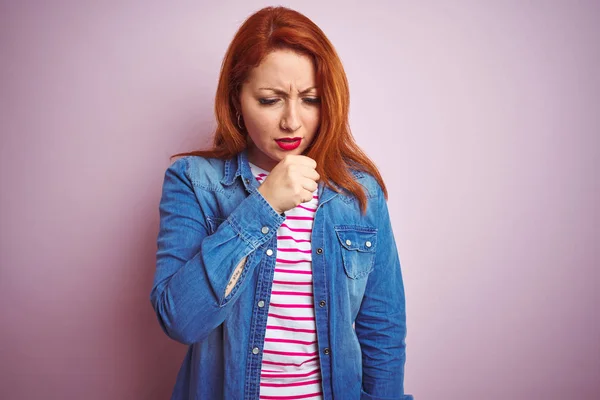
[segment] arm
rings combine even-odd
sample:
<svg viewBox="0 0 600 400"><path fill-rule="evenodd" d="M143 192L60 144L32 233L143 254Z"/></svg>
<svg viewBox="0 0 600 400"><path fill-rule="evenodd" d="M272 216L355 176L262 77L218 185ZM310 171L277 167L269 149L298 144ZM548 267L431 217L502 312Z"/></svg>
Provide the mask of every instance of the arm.
<svg viewBox="0 0 600 400"><path fill-rule="evenodd" d="M236 267L229 282L228 283L226 289L225 294L226 298L231 292L237 283L240 277L242 272L243 272L246 260L247 257L244 257L239 263Z"/></svg>
<svg viewBox="0 0 600 400"><path fill-rule="evenodd" d="M209 235L205 215L195 195L191 181L186 174L187 160L183 158L176 161L166 170L159 208L160 214L160 224L157 242L156 271L150 299L163 331L174 340L187 344L203 340L209 333L221 324L230 312L239 292L244 289L245 278L261 259L256 256L255 250L271 239L285 218L275 211L259 192L255 191L245 198L213 234ZM269 228L268 233L261 233L264 226Z"/></svg>
<svg viewBox="0 0 600 400"><path fill-rule="evenodd" d="M404 380L406 321L404 289L399 258L387 206L384 196L380 189L377 206L379 210L378 244L374 268L369 275L363 300L355 322L355 328L362 352L363 371L361 400L412 400L413 396L404 394Z"/></svg>

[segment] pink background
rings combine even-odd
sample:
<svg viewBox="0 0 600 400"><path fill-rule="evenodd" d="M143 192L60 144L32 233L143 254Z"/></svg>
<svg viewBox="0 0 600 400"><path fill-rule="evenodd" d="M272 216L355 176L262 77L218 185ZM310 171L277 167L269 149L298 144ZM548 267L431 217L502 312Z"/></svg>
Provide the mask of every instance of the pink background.
<svg viewBox="0 0 600 400"><path fill-rule="evenodd" d="M404 271L408 313L408 357L405 386L418 399L600 399L600 178L600 5L593 1L433 1L285 1L316 21L334 43L346 67L352 94L351 123L356 140L378 164L390 189L389 205ZM161 183L171 154L205 145L213 127L212 103L222 57L237 27L249 14L267 4L259 1L112 1L2 1L0 7L0 186L0 399L167 399L186 348L168 339L160 329L148 299L153 277Z"/></svg>

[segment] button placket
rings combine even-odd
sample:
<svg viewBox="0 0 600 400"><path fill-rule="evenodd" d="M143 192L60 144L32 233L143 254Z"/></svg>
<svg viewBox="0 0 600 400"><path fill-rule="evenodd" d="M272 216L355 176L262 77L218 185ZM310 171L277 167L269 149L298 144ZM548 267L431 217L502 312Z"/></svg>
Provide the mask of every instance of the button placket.
<svg viewBox="0 0 600 400"><path fill-rule="evenodd" d="M255 305L253 308L251 324L251 332L249 337L250 349L250 353L247 362L247 369L254 371L260 371L261 365L260 359L263 352L264 333L267 321L267 302L265 299L269 297L270 289L269 280L264 278L270 268L274 268L275 263L274 256L276 252L276 238L272 237L261 250L268 256L262 258L261 262L269 268L259 268L259 277L254 299ZM258 396L258 392L255 392L260 383L260 372L246 382L246 392ZM262 226L261 231L264 235L270 232L269 226Z"/></svg>

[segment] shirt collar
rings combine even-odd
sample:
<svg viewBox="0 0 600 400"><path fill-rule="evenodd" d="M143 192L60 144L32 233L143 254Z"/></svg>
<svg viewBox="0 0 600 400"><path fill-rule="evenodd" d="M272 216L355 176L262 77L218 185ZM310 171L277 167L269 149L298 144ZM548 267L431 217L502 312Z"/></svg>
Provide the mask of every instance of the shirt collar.
<svg viewBox="0 0 600 400"><path fill-rule="evenodd" d="M247 163L247 151L245 148L242 152L238 153L238 155L228 159L225 162L224 171L224 175L221 181L222 184L228 186L232 185L236 178L241 175L242 172L240 167ZM247 167L249 170L249 165Z"/></svg>

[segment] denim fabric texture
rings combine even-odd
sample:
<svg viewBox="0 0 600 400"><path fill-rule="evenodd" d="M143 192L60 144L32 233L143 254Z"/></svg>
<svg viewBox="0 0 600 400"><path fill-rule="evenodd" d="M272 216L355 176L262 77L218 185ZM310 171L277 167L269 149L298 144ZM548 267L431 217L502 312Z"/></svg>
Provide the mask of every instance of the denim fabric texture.
<svg viewBox="0 0 600 400"><path fill-rule="evenodd" d="M162 329L171 338L189 346L178 375L171 400L259 399L261 363L269 300L276 259L275 254L267 255L269 249L276 253L278 228L285 220L285 216L277 213L257 190L259 185L252 173L244 151L229 160L223 160L189 156L178 159L169 166L165 173L159 208L160 224L157 242L156 270L150 299ZM404 381L406 322L404 289L399 258L385 199L377 181L366 172L352 171L357 181L365 188L368 198L367 215L361 215L358 201L348 192L339 193L319 183L319 202L312 230L312 260L314 305L324 400L409 400L414 398L404 393ZM243 271L234 288L226 295L226 287L235 268L243 257L247 257Z"/></svg>

